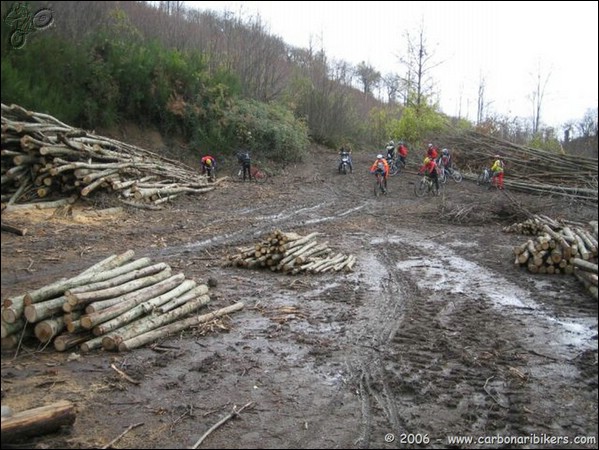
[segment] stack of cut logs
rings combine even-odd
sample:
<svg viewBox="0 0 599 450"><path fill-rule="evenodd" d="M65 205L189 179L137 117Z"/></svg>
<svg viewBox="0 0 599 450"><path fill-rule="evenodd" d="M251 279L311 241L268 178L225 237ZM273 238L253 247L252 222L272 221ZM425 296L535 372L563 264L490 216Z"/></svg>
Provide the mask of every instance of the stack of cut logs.
<svg viewBox="0 0 599 450"><path fill-rule="evenodd" d="M208 321L243 308L243 302L207 314L184 318L209 303L208 286L185 278L183 273L172 275L170 266L164 263L154 263L148 258L133 259L135 253L130 250L120 255L114 255L101 261L73 278L62 279L44 287L4 300L2 312L2 349L15 348L24 336L34 334L43 344L52 342L58 351L64 351L78 345L82 351L89 351L100 346L107 350L125 351L142 346L164 336Z"/></svg>
<svg viewBox="0 0 599 450"><path fill-rule="evenodd" d="M214 189L205 176L201 176L181 163L131 145L104 137L90 134L82 130L73 128L48 115L28 111L16 105L7 106L2 104L1 158L2 190L2 201L9 204L70 197L85 197L97 190L103 189L118 193L119 200L126 204L151 209L160 209L162 204L184 193L203 193Z"/></svg>
<svg viewBox="0 0 599 450"><path fill-rule="evenodd" d="M597 263L598 247L598 238L597 221L590 222L591 230L586 229L583 224L575 223L559 222L545 216L537 215L525 221L505 227L504 231L537 236L513 249L516 256L515 264L526 267L531 273L554 274L574 274L584 285L594 298L598 299L598 267Z"/></svg>
<svg viewBox="0 0 599 450"><path fill-rule="evenodd" d="M305 236L289 232L283 232L278 230L269 234L260 242L252 246L239 249L237 253L227 257L224 263L225 266L234 266L250 268L266 267L273 271L281 271L288 274L307 273L322 273L330 271L352 270L356 260L355 255L332 254L333 252L328 246L328 241L320 244L316 241L316 237L319 233L312 233Z"/></svg>

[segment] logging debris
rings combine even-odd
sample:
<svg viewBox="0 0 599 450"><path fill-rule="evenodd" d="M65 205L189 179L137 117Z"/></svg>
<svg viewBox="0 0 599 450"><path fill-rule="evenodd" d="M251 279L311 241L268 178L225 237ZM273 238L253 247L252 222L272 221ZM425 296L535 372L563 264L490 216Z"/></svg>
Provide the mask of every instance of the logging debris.
<svg viewBox="0 0 599 450"><path fill-rule="evenodd" d="M535 215L527 220L504 227L502 231L534 236L522 244L514 248L515 264L521 267L526 267L529 272L544 274L573 274L584 286L587 291L597 300L598 296L598 267L597 262L598 252L597 229L596 222L590 222L587 227L582 223L563 220L555 220L543 215Z"/></svg>
<svg viewBox="0 0 599 450"><path fill-rule="evenodd" d="M454 130L437 137L447 147L452 149L452 159L460 168L465 179L475 181L484 168L489 168L493 160L493 155L500 153L505 164L505 175L504 182L506 189L540 195L549 195L597 205L599 172L597 159L548 151L516 144L490 135L472 131Z"/></svg>
<svg viewBox="0 0 599 450"><path fill-rule="evenodd" d="M243 303L237 303L206 314L189 316L210 302L208 285L189 280L181 273L173 274L170 265L163 263L153 263L150 258L134 259L134 252L129 250L119 255L112 255L71 278L63 278L43 287L4 299L2 303L2 349L17 349L23 337L34 334L38 341L47 345L52 343L57 351L64 351L77 346L83 353L102 346L106 350L130 350L153 342L170 334L192 327L196 327L243 308Z"/></svg>
<svg viewBox="0 0 599 450"><path fill-rule="evenodd" d="M319 243L316 239L319 233L314 232L304 236L294 233L284 232L276 230L267 235L259 242L254 245L237 249L237 252L226 256L223 262L223 266L231 266L249 268L264 268L289 274L308 273L314 274L331 271L338 272L343 270L352 271L357 259L354 255L347 255L336 253L328 246L328 242Z"/></svg>
<svg viewBox="0 0 599 450"><path fill-rule="evenodd" d="M104 191L116 194L117 199L124 204L147 209L161 209L163 203L184 194L200 194L214 190L216 183L210 183L206 176L179 162L138 147L71 127L48 115L29 111L17 105L8 105L1 104L1 137L2 143L1 166L2 181L1 186L2 202L6 202L9 208L24 204L70 199L70 204L77 198L90 196L93 192Z"/></svg>

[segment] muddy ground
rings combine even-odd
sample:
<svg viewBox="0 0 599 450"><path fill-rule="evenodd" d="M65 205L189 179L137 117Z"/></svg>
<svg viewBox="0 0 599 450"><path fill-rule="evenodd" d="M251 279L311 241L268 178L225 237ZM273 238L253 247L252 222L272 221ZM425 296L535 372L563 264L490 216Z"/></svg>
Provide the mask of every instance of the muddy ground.
<svg viewBox="0 0 599 450"><path fill-rule="evenodd" d="M513 247L527 241L524 236L502 232L502 227L525 218L521 210L580 221L597 220L597 205L587 206L513 192L487 191L466 180L459 185L450 180L439 197L419 199L413 194L414 168L390 180L388 196L375 199L368 169L373 154L354 154L354 174L337 175L334 151L302 165L285 167L265 184L226 182L209 194L179 199L162 211L127 210L121 216L82 220L36 215L5 216L14 224L29 228L24 238L2 232L2 297L18 294L68 275L74 275L107 256L128 249L168 264L196 281L218 280L208 311L242 300L246 307L217 324L185 332L126 354L100 351L59 353L33 344L2 355L2 403L18 411L66 398L77 405L77 420L70 429L23 443L38 448L91 448L104 446L132 425L141 424L113 445L117 448L188 448L230 411L252 402L242 413L208 435L199 448L597 448L597 303L571 275L533 275L513 265ZM276 229L304 234L315 231L336 251L358 255L354 272L296 276L220 266L222 257ZM112 363L141 383L131 385L110 368ZM113 206L109 199L96 199L95 207ZM450 440L460 436L474 441L457 443Z"/></svg>

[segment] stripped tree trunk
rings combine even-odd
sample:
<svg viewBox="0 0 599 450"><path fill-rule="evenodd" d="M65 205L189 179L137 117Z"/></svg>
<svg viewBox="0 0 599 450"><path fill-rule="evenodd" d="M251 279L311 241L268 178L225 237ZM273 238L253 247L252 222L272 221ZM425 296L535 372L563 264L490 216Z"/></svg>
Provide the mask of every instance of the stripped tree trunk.
<svg viewBox="0 0 599 450"><path fill-rule="evenodd" d="M244 304L240 302L235 304L218 310L211 313L178 321L140 335L119 344L119 351L128 351L154 341L169 334L177 332L195 325L207 322L215 318L241 310L244 306Z"/></svg>

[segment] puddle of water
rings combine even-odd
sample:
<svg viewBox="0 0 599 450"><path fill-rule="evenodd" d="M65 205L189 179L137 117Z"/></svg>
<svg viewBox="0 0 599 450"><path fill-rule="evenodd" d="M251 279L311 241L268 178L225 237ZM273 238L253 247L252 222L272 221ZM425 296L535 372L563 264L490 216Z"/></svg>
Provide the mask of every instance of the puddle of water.
<svg viewBox="0 0 599 450"><path fill-rule="evenodd" d="M530 298L525 290L508 282L496 273L490 271L479 265L451 253L450 249L436 246L435 250L438 254L433 261L421 258L397 262L395 267L399 270L415 272L414 279L420 288L465 295L472 294L483 294L497 306L512 306L522 308L538 308L536 302Z"/></svg>

